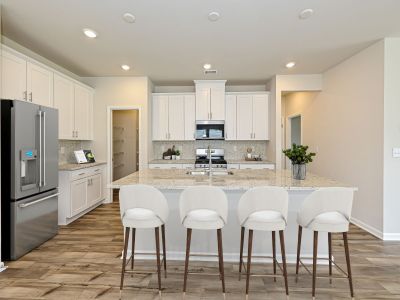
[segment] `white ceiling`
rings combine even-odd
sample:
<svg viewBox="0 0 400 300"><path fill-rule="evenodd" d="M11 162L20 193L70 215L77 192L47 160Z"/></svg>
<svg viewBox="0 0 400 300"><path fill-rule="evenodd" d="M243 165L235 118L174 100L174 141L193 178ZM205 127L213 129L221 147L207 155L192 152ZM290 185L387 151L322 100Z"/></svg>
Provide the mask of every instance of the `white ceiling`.
<svg viewBox="0 0 400 300"><path fill-rule="evenodd" d="M233 83L262 83L275 74L302 73L319 73L338 63L377 40L387 36L400 36L400 0L200 0L107 0L0 0L2 4L2 19L4 35L81 76L107 76L146 75L159 84L173 84L190 82L194 79L210 78L227 79ZM207 77L203 74L202 65L207 62L218 70L218 75ZM309 20L299 20L298 15L303 8L313 8L316 12ZM99 33L98 39L90 40L83 36L82 31L86 26L93 29ZM136 15L136 24L125 23L120 16L127 11ZM207 16L210 11L218 11L222 18L216 22L208 21ZM296 67L289 71L284 67L287 61L297 61ZM124 63L131 65L132 69L128 72L121 71L120 65Z"/></svg>

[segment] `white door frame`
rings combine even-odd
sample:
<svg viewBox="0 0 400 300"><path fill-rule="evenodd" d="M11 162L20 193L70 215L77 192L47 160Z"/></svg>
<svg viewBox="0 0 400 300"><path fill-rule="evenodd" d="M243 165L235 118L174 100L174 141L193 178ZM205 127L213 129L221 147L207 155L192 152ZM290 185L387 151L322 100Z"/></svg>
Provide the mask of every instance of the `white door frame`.
<svg viewBox="0 0 400 300"><path fill-rule="evenodd" d="M291 123L292 119L296 117L300 117L300 127L301 125L300 140L301 144L303 144L303 117L302 113L297 113L289 115L288 115L286 119L284 131L285 133L285 144L283 148L285 149L291 147ZM285 157L285 164L286 162L285 168L289 168L287 167L291 164L290 163L289 159Z"/></svg>
<svg viewBox="0 0 400 300"><path fill-rule="evenodd" d="M138 148L139 152L139 161L138 168L140 169L141 164L140 163L140 151L142 142L141 129L142 122L141 121L142 114L141 112L142 108L139 106L108 106L107 109L107 167L107 185L113 181L113 163L112 158L113 160L113 120L112 115L113 111L120 110L137 110L139 117L139 132L138 130L139 146ZM113 190L109 188L109 195L107 203L113 203Z"/></svg>

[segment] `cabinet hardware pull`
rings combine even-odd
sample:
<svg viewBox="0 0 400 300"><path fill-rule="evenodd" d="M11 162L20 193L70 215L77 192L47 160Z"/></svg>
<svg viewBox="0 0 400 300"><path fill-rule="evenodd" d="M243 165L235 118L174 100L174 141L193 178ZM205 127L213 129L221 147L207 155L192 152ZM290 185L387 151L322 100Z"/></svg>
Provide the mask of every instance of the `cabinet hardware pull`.
<svg viewBox="0 0 400 300"><path fill-rule="evenodd" d="M212 112L210 112L210 119L212 119Z"/></svg>
<svg viewBox="0 0 400 300"><path fill-rule="evenodd" d="M29 93L29 97L30 99L29 98L30 102L32 102L33 96L32 92Z"/></svg>
<svg viewBox="0 0 400 300"><path fill-rule="evenodd" d="M23 94L23 99L26 100L27 100L27 91L24 91Z"/></svg>

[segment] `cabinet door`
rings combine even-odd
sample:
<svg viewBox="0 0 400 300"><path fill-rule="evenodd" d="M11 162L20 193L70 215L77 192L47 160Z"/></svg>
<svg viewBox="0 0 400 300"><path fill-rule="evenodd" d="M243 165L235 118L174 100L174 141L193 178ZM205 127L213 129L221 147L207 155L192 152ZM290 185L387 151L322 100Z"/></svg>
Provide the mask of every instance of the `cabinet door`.
<svg viewBox="0 0 400 300"><path fill-rule="evenodd" d="M268 99L268 95L254 95L253 98L253 140L269 140L269 122Z"/></svg>
<svg viewBox="0 0 400 300"><path fill-rule="evenodd" d="M185 140L194 140L195 138L195 119L196 121L195 112L195 96L193 95L185 95L185 124L184 128L185 132Z"/></svg>
<svg viewBox="0 0 400 300"><path fill-rule="evenodd" d="M75 138L81 140L88 140L92 139L93 101L93 95L92 91L87 88L77 84L74 84L74 116Z"/></svg>
<svg viewBox="0 0 400 300"><path fill-rule="evenodd" d="M210 89L211 108L210 115L210 119L213 120L225 120L225 86L212 86Z"/></svg>
<svg viewBox="0 0 400 300"><path fill-rule="evenodd" d="M59 139L73 139L74 137L73 133L74 129L74 83L70 80L57 74L54 74L54 107L59 110Z"/></svg>
<svg viewBox="0 0 400 300"><path fill-rule="evenodd" d="M196 120L209 120L210 118L210 88L208 87L197 87L196 85Z"/></svg>
<svg viewBox="0 0 400 300"><path fill-rule="evenodd" d="M48 69L30 62L27 62L27 83L28 99L32 102L44 106L53 107L53 72Z"/></svg>
<svg viewBox="0 0 400 300"><path fill-rule="evenodd" d="M252 118L253 111L252 104L253 104L251 95L238 95L237 98L237 140L251 140L253 135L252 126L253 123Z"/></svg>
<svg viewBox="0 0 400 300"><path fill-rule="evenodd" d="M2 93L1 97L4 99L21 100L27 100L26 79L26 61L23 59L5 51L3 51L1 57L2 61L1 70L2 74L1 79L2 89Z"/></svg>
<svg viewBox="0 0 400 300"><path fill-rule="evenodd" d="M236 96L234 95L227 95L226 98L225 119L225 140L236 140L236 120L237 116L236 107Z"/></svg>
<svg viewBox="0 0 400 300"><path fill-rule="evenodd" d="M73 217L74 216L85 209L86 209L87 205L87 188L88 182L86 178L85 178L83 179L82 179L71 182L71 193L70 206L71 204L69 217Z"/></svg>
<svg viewBox="0 0 400 300"><path fill-rule="evenodd" d="M168 116L169 140L173 140L175 141L180 140L184 140L185 134L185 105L184 101L185 101L184 95L170 95L168 102Z"/></svg>
<svg viewBox="0 0 400 300"><path fill-rule="evenodd" d="M153 140L168 140L168 95L154 95L153 98L152 108L153 112L152 117L152 122Z"/></svg>
<svg viewBox="0 0 400 300"><path fill-rule="evenodd" d="M87 179L88 180L87 193L87 206L89 207L102 200L102 176L101 174L97 174L93 176L92 176Z"/></svg>

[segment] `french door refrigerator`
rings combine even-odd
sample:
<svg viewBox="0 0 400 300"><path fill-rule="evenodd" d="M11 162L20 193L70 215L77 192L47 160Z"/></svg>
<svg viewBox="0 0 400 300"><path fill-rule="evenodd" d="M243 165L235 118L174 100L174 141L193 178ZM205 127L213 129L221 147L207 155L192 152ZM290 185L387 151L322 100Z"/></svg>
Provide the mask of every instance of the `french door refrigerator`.
<svg viewBox="0 0 400 300"><path fill-rule="evenodd" d="M1 217L1 260L15 260L54 236L58 230L58 110L19 100L1 100Z"/></svg>

